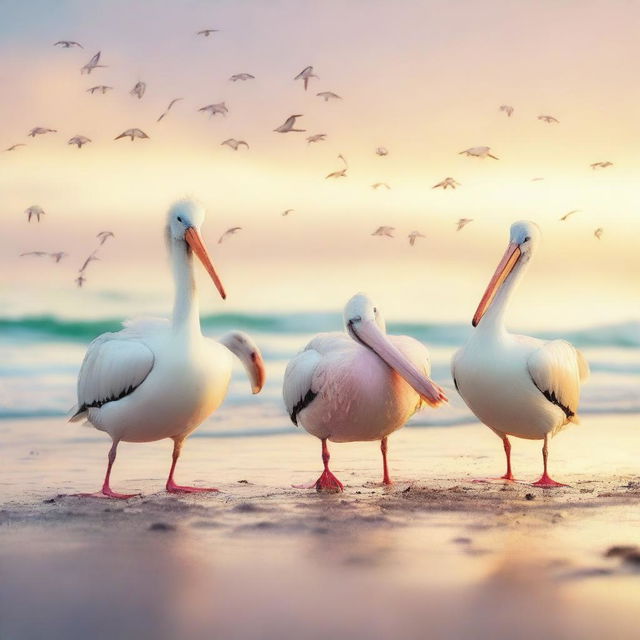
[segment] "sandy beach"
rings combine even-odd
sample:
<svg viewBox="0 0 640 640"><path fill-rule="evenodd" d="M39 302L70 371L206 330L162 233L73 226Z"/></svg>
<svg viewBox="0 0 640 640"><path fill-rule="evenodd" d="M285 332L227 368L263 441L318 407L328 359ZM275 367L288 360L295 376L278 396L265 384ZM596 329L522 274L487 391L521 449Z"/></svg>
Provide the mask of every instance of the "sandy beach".
<svg viewBox="0 0 640 640"><path fill-rule="evenodd" d="M343 494L325 495L291 488L291 484L315 479L320 470L319 442L303 433L255 438L195 437L187 443L178 473L179 480L220 487L220 494L177 497L162 492L170 453L169 442L121 446L112 485L122 491L141 491L143 496L124 502L75 498L64 494L95 489L100 485L108 443L101 434L57 420L0 422L4 446L0 520L0 637L5 638L360 638L564 638L637 637L637 607L640 601L638 556L606 556L612 546L640 544L640 481L637 462L640 440L637 416L591 416L552 441L551 467L558 479L572 485L558 490L535 489L525 484L479 484L472 479L503 472L501 442L482 425L403 429L390 440L391 471L396 481L392 488L379 487L380 463L376 442L332 446L332 467L347 488ZM540 471L539 442L514 441L514 473L525 482L536 479Z"/></svg>

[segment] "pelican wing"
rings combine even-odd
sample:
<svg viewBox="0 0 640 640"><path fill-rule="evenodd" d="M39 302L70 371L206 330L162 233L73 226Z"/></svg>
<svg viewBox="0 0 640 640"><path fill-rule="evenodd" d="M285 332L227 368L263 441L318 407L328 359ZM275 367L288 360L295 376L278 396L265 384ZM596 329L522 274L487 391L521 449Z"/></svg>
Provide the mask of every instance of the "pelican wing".
<svg viewBox="0 0 640 640"><path fill-rule="evenodd" d="M287 411L293 423L297 425L297 415L315 399L322 381L318 379L318 368L323 356L337 349L352 348L357 347L356 343L343 332L328 332L316 335L289 363L285 372L283 386L283 397Z"/></svg>
<svg viewBox="0 0 640 640"><path fill-rule="evenodd" d="M73 414L69 421L76 421L84 419L89 408L98 408L109 402L118 400L130 394L142 384L153 368L155 360L153 352L144 342L143 335L167 327L167 321L152 319L143 319L127 323L122 331L102 334L90 344L80 370L77 389L78 403L72 410Z"/></svg>
<svg viewBox="0 0 640 640"><path fill-rule="evenodd" d="M580 394L580 383L589 376L589 366L584 356L569 343L562 340L554 340L545 344L530 355L527 361L527 367L532 380L536 386L549 401L561 408L569 422L578 422L577 413Z"/></svg>
<svg viewBox="0 0 640 640"><path fill-rule="evenodd" d="M316 369L322 358L321 354L314 349L307 348L292 359L286 368L283 385L283 397L287 411L293 423L297 426L297 415L316 398L317 390L313 390L313 379Z"/></svg>

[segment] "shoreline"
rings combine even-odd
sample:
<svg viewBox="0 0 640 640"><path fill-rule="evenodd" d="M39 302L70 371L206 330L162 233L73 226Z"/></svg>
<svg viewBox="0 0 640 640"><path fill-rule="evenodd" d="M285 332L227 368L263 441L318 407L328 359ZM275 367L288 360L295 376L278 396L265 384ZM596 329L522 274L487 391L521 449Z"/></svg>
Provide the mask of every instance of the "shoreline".
<svg viewBox="0 0 640 640"><path fill-rule="evenodd" d="M605 633L624 640L637 637L640 567L619 556L606 557L612 546L640 544L640 433L637 416L592 416L551 441L550 472L571 487L545 491L525 484L478 484L472 478L503 473L504 459L500 440L484 426L402 429L389 439L389 459L394 485L382 488L379 443L331 444L332 470L345 484L345 493L325 495L291 488L291 484L315 479L321 471L320 442L304 433L266 437L188 440L176 474L180 482L219 486L219 494L176 496L163 491L170 460L170 442L123 445L114 468L113 487L120 491L143 491L143 496L122 502L60 495L98 489L105 469L108 438L92 429L78 441L78 426L62 431L56 419L0 426L8 463L0 482L0 562L4 578L0 587L0 636L10 638L184 638L267 639L347 637L357 640L408 639L457 637L512 640L515 627L519 638L601 638ZM532 482L541 472L540 442L512 440L515 475ZM604 443L613 438L619 446L604 449ZM607 450L606 460L592 455Z"/></svg>

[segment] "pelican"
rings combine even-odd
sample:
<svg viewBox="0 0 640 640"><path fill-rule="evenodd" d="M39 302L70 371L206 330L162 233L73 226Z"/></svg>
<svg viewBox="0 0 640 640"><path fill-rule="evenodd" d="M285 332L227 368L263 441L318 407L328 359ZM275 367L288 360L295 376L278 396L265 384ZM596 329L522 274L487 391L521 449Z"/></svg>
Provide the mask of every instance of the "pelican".
<svg viewBox="0 0 640 640"><path fill-rule="evenodd" d="M545 488L565 486L550 479L547 466L548 440L572 422L578 423L577 415L581 382L588 377L589 367L583 355L569 343L562 340L547 341L508 333L503 319L510 297L527 268L538 244L540 234L537 226L533 222L522 221L512 224L510 232L510 242L476 310L472 323L476 328L467 344L454 355L452 362L452 374L456 388L473 413L502 439L507 460L507 470L500 480L513 481L510 459L511 446L508 436L545 441L542 449L544 468L542 477L532 485Z"/></svg>
<svg viewBox="0 0 640 640"><path fill-rule="evenodd" d="M430 379L430 358L425 346L409 336L387 336L381 312L365 294L359 293L350 299L344 310L345 332L320 333L287 365L283 386L284 402L292 422L321 440L324 471L315 483L297 488L314 488L318 491L338 492L343 490L343 485L329 469L329 453L327 442L380 441L383 460L383 484L391 484L387 462L387 437L399 428L425 403L435 407L447 400L443 390Z"/></svg>
<svg viewBox="0 0 640 640"><path fill-rule="evenodd" d="M250 337L240 332L228 333L217 342L204 337L201 332L194 276L193 254L200 259L223 299L227 297L221 281L209 257L199 231L204 218L204 210L193 201L185 200L174 204L169 211L165 231L173 269L175 294L172 320L140 319L126 322L122 331L102 334L90 344L79 373L77 405L72 409L71 421L86 419L96 428L109 434L113 442L108 457L108 465L101 492L83 495L127 499L134 494L119 494L110 488L110 476L119 442L149 442L170 437L174 442L172 462L165 490L175 493L194 493L216 489L181 486L174 481L174 471L185 438L219 407L225 397L231 374L232 352L240 359L248 373L253 393L259 392L264 382L264 364L259 349Z"/></svg>

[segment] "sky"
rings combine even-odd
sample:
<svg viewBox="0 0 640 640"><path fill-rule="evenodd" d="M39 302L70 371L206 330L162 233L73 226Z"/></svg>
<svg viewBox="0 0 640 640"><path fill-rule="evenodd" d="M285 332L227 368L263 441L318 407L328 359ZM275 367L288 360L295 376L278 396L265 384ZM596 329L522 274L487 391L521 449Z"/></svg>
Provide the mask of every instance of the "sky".
<svg viewBox="0 0 640 640"><path fill-rule="evenodd" d="M6 95L0 106L0 150L25 141L28 146L0 154L0 292L6 304L2 314L118 315L122 309L108 300L121 299L138 314L171 310L171 282L162 237L166 211L174 200L187 196L201 201L208 213L202 232L230 296L224 304L201 273L202 311L338 310L355 291L366 290L391 319L468 322L508 240L510 223L529 218L541 226L543 243L509 313L514 325L539 328L583 326L638 319L640 202L638 187L640 85L637 81L639 2L549 1L284 1L0 1L0 77ZM73 284L79 266L96 245L95 233L107 229L116 234L89 269L82 290ZM291 114L304 114L297 123L308 132L281 134L272 131ZM18 255L35 250L69 252L61 263ZM151 139L132 142L112 139L126 128L141 127ZM487 145L500 160L464 157L461 149ZM105 67L83 76L78 70L100 49ZM225 100L229 114L210 118L196 109ZM41 222L27 223L23 210L37 203L47 212ZM292 78L308 64L316 71L308 90ZM236 152L219 144L228 137L246 140L251 147ZM342 167L338 153L348 160L347 178L326 180L324 175ZM26 133L34 126L54 127L58 133L28 139ZM455 191L431 188L448 175L462 184ZM396 227L394 239L370 236L380 224ZM65 143L77 133L93 140L80 150ZM80 41L85 49L52 47L60 38ZM138 80L148 84L141 101L128 93ZM91 95L85 90L100 83L115 87L111 93ZM155 122L172 98L183 98L161 122ZM238 225L243 230L217 245L222 231ZM256 79L232 84L227 78L244 71ZM343 99L325 102L315 94L328 89ZM406 236L415 229L427 236L410 247ZM327 133L325 142L306 144L307 134ZM607 160L614 166L594 172L589 164ZM463 216L474 220L459 233L455 224ZM195 34L203 28L220 29L208 39ZM511 118L498 110L503 103L515 107ZM539 121L538 114L557 117L557 125ZM580 211L563 223L558 219L573 208ZM390 150L386 158L374 154L379 145ZM382 180L391 190L370 188Z"/></svg>

